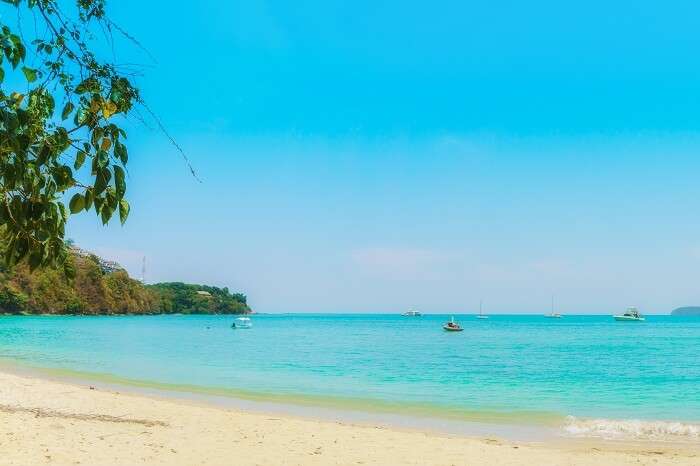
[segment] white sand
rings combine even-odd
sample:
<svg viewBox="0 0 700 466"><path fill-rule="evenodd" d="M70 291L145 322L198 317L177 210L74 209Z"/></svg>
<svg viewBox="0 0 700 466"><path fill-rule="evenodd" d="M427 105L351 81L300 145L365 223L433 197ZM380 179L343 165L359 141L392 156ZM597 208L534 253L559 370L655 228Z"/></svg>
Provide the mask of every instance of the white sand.
<svg viewBox="0 0 700 466"><path fill-rule="evenodd" d="M84 386L0 372L0 465L159 465L473 465L582 466L605 465L700 465L700 447L692 445L627 444L604 442L574 442L545 445L508 442L495 439L460 438L424 433L252 413L137 395L90 389Z"/></svg>

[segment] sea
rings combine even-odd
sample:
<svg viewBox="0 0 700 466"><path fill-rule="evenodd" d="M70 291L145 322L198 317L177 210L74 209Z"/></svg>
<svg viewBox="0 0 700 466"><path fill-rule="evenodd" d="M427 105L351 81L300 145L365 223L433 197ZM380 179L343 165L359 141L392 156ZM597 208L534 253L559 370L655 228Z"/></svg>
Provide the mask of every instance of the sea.
<svg viewBox="0 0 700 466"><path fill-rule="evenodd" d="M566 315L557 320L539 315L492 315L487 319L477 319L475 315L453 315L464 328L463 332L444 332L441 325L452 315L428 314L416 318L392 314L279 314L253 314L251 329L231 329L235 316L209 315L115 316L0 316L0 359L5 365L63 376L186 396L259 405L269 410L278 405L300 410L305 415L339 413L373 422L383 419L412 427L429 426L474 434L539 431L563 437L592 437L670 441L700 441L700 318L650 315L645 322L617 322L607 315Z"/></svg>

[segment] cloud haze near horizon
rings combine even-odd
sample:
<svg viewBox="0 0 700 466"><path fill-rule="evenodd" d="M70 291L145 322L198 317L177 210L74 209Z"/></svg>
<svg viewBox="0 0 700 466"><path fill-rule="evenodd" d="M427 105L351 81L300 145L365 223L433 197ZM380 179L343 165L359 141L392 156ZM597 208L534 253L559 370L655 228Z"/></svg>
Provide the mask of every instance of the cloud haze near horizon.
<svg viewBox="0 0 700 466"><path fill-rule="evenodd" d="M539 138L508 140L494 136L444 137L419 141L396 140L380 142L309 140L295 137L246 139L210 134L188 136L185 143L204 183L198 184L176 158L159 174L173 184L153 183L151 171L132 166L131 183L135 208L126 227L102 229L90 218L77 217L71 229L79 243L125 265L133 276L141 276L141 258L147 256L147 281L183 281L215 284L246 292L257 311L272 312L397 312L412 306L428 312L473 312L482 298L489 312L546 312L553 294L562 312L581 313L611 312L631 304L658 314L700 300L695 277L700 258L695 206L699 199L695 174L682 168L694 162L700 143L694 136L593 138L582 140ZM169 158L167 145L144 146L143 151ZM218 158L215 167L201 163L213 154Z"/></svg>

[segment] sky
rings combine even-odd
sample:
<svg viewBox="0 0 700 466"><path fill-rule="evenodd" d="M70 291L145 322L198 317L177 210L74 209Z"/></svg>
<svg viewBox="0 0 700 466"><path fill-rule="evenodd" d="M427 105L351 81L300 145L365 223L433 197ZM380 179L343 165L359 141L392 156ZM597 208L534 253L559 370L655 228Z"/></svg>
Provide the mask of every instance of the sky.
<svg viewBox="0 0 700 466"><path fill-rule="evenodd" d="M142 257L146 256L146 282L181 281L225 286L244 293L258 312L401 312L411 307L427 312L476 312L481 298L489 313L548 312L552 295L562 313L609 313L633 304L648 313L667 313L676 306L700 304L700 182L700 31L697 27L700 5L690 1L469 1L209 1L205 2L113 0L107 3L110 16L142 44L148 54L125 39L116 39L116 63L139 63L144 74L135 78L145 99L186 153L202 182L192 177L183 159L151 122L128 121L130 151L128 196L133 208L128 224L103 227L93 215L73 216L67 234L80 245L123 264L135 276L140 277Z"/></svg>

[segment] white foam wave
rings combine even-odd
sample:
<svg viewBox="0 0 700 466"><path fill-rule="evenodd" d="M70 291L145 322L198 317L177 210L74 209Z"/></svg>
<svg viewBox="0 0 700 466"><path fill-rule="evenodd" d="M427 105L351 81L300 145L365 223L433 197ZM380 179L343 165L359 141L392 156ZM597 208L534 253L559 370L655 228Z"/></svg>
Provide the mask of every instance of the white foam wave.
<svg viewBox="0 0 700 466"><path fill-rule="evenodd" d="M626 420L602 419L582 419L568 415L564 429L567 434L578 437L598 437L608 439L629 439L671 441L679 441L696 440L700 438L700 424L687 423L670 421Z"/></svg>

